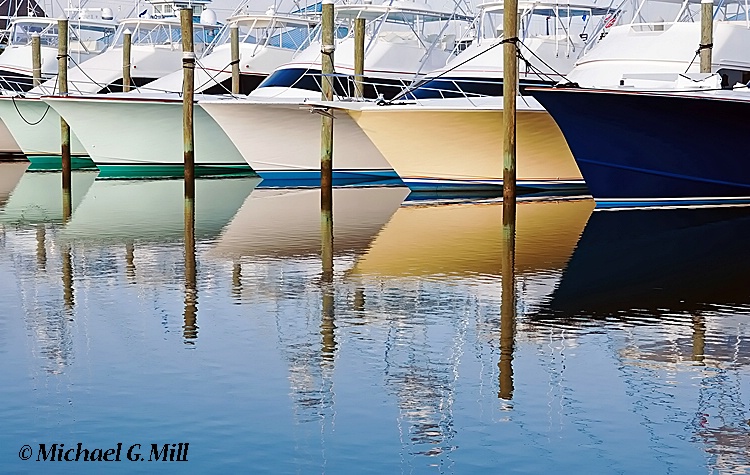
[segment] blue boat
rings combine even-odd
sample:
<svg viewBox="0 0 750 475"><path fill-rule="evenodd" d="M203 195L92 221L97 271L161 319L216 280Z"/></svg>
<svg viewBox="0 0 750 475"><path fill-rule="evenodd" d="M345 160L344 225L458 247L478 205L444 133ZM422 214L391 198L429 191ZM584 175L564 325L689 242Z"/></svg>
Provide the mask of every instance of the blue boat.
<svg viewBox="0 0 750 475"><path fill-rule="evenodd" d="M583 177L599 208L664 205L708 205L728 203L750 203L750 163L746 158L748 151L746 144L732 136L731 130L741 126L750 115L750 91L654 92L573 88L547 88L528 90L554 118L566 139Z"/></svg>

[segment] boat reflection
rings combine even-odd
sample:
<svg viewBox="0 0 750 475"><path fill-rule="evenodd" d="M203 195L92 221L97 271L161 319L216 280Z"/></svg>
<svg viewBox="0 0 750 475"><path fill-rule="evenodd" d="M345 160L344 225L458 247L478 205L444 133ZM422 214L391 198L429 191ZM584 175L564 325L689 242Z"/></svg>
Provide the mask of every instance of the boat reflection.
<svg viewBox="0 0 750 475"><path fill-rule="evenodd" d="M412 204L401 206L378 235L366 253L359 258L351 273L354 276L383 279L422 277L433 279L485 276L496 277L501 275L504 249L502 201L489 200L482 202L435 204ZM515 268L517 277L531 277L557 276L566 264L594 207L594 201L589 199L545 200L518 201L517 208L515 238ZM538 280L546 288L548 284Z"/></svg>
<svg viewBox="0 0 750 475"><path fill-rule="evenodd" d="M183 180L155 180L151 181L133 180L95 180L86 197L75 210L70 221L61 232L61 239L78 241L117 242L167 242L181 240L184 235L184 225L185 205ZM195 181L195 239L214 239L232 218L261 179L254 177L225 179L199 179Z"/></svg>
<svg viewBox="0 0 750 475"><path fill-rule="evenodd" d="M24 173L13 190L7 201L0 211L0 223L18 225L48 223L62 223L67 219L62 188L62 178L60 173L38 172L40 173ZM77 208L93 184L98 173L97 171L74 171L71 175L71 187L72 191L70 205L73 211Z"/></svg>
<svg viewBox="0 0 750 475"><path fill-rule="evenodd" d="M321 249L321 222L320 189L269 189L255 189L230 224L224 229L211 254L236 260L242 257L279 257L320 255ZM409 191L404 187L377 187L347 188L333 188L333 252L338 255L363 252L377 233L403 201Z"/></svg>
<svg viewBox="0 0 750 475"><path fill-rule="evenodd" d="M567 317L603 317L624 313L628 314L665 315L676 312L696 312L718 305L750 304L750 290L737 279L746 273L745 263L741 256L745 255L747 241L750 237L750 208L717 208L713 209L674 209L642 210L622 212L600 211L593 213L550 301L545 313Z"/></svg>
<svg viewBox="0 0 750 475"><path fill-rule="evenodd" d="M18 184L29 166L29 162L8 162L6 163L0 163L0 208L2 208L7 202L12 192Z"/></svg>
<svg viewBox="0 0 750 475"><path fill-rule="evenodd" d="M620 341L612 347L619 367L644 426L651 428L659 418L682 418L695 410L690 424L695 440L703 444L710 472L743 473L750 465L750 414L743 400L742 373L750 365L749 314L750 292L742 278L747 272L744 259L746 243L750 236L750 208L663 209L624 211L597 211L592 214L557 288L546 306L532 318L534 323L570 330L571 325L588 325L593 320L616 328L606 330ZM696 393L696 406L673 407L672 400L685 390Z"/></svg>

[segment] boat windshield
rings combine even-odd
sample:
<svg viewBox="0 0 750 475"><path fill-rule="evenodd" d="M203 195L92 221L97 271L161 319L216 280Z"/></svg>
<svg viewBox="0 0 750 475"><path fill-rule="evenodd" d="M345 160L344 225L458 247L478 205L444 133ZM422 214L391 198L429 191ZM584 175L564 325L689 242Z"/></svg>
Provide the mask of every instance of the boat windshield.
<svg viewBox="0 0 750 475"><path fill-rule="evenodd" d="M30 44L32 35L36 33L40 35L41 46L57 46L57 42L58 30L56 21L17 21L11 26L10 45L23 45Z"/></svg>
<svg viewBox="0 0 750 475"><path fill-rule="evenodd" d="M163 22L151 20L145 21L132 20L134 21L125 21L121 23L115 35L114 47L122 47L125 30L130 31L132 45L145 45L149 46L162 45L172 45L175 47L181 47L181 30L179 22ZM205 47L213 41L219 31L219 26L194 24L193 26L194 46L196 51L202 51Z"/></svg>
<svg viewBox="0 0 750 475"><path fill-rule="evenodd" d="M73 21L69 22L69 51L73 52L78 51L83 52L98 53L104 50L111 44L115 31L115 25L105 25L89 24ZM17 45L30 45L32 35L36 33L40 36L41 46L58 47L58 32L57 21L48 22L38 21L18 21L13 24L10 37L10 44Z"/></svg>
<svg viewBox="0 0 750 475"><path fill-rule="evenodd" d="M314 22L296 22L270 17L251 17L232 21L223 27L210 49L223 44L229 44L231 40L231 24L237 23L240 43L253 44L293 50L303 49L309 45L315 26Z"/></svg>

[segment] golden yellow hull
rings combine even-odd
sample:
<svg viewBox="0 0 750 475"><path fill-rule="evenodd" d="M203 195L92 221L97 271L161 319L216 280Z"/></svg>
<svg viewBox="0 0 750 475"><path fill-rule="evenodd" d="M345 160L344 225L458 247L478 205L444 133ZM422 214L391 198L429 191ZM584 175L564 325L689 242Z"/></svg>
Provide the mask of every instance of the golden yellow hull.
<svg viewBox="0 0 750 475"><path fill-rule="evenodd" d="M501 185L503 172L503 110L438 110L414 107L391 106L347 111L404 181L412 188L419 188L420 184L427 187L444 188L453 186ZM542 110L519 110L517 114L517 180L520 185L546 184L550 188L571 183L583 185L583 179L564 138L558 126L547 112Z"/></svg>

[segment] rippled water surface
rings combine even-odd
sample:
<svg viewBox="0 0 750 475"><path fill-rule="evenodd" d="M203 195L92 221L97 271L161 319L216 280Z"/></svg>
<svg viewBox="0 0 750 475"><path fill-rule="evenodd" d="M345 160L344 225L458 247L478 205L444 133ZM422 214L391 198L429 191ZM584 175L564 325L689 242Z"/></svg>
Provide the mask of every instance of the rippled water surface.
<svg viewBox="0 0 750 475"><path fill-rule="evenodd" d="M24 173L24 164L0 164L0 376L0 473L47 472L92 473L111 472L366 473L667 473L671 474L750 473L750 297L747 244L750 240L750 208L601 212L587 199L528 200L518 203L514 257L503 234L502 204L489 199L467 202L416 200L400 187L335 188L332 249L321 214L319 190L263 188L257 179L198 180L193 228L186 241L182 181L98 181L94 172L74 172L71 216L64 215L59 174ZM91 450L123 446L120 463L36 461L40 444L73 447L78 443ZM152 445L189 443L188 462L129 462L125 451L136 443L147 460ZM28 443L32 460L22 461L19 452Z"/></svg>

